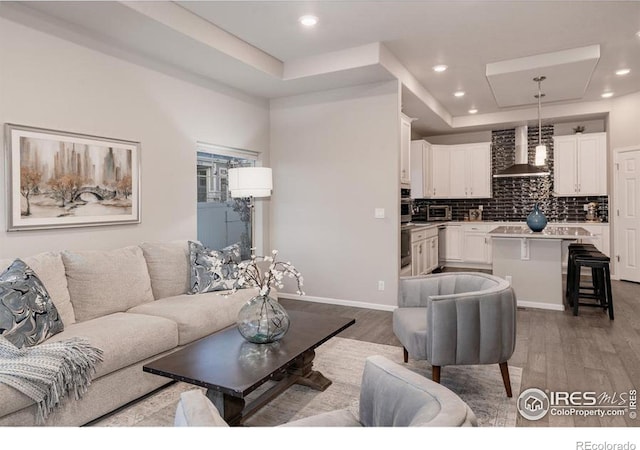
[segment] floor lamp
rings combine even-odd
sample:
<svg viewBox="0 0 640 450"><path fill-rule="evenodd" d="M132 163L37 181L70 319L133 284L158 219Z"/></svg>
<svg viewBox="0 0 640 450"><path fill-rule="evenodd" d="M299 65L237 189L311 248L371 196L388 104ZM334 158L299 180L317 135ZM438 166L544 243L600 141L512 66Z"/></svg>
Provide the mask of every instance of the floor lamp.
<svg viewBox="0 0 640 450"><path fill-rule="evenodd" d="M230 193L232 198L249 198L249 202L251 231L251 239L252 247L255 247L254 204L254 198L270 197L272 189L272 169L264 167L242 167L238 168L232 168L228 170L228 184Z"/></svg>

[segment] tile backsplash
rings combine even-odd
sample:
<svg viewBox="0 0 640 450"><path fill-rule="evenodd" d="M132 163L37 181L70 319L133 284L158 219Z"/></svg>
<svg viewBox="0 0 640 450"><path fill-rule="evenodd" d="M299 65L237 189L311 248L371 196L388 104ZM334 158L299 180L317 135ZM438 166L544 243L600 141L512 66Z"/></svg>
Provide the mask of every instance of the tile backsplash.
<svg viewBox="0 0 640 450"><path fill-rule="evenodd" d="M452 220L463 220L470 210L483 206L483 220L508 221L524 221L537 201L549 221L581 222L585 220L584 205L590 202L597 202L599 216L603 221L608 222L608 196L582 197L553 197L553 145L554 125L544 125L542 129L542 142L548 146L547 165L552 175L541 177L524 177L492 178L492 198L482 199L443 199L439 200L415 199L415 205L437 204L452 205ZM515 128L492 131L492 154L492 175L515 163ZM533 163L538 137L538 127L528 127L528 163Z"/></svg>

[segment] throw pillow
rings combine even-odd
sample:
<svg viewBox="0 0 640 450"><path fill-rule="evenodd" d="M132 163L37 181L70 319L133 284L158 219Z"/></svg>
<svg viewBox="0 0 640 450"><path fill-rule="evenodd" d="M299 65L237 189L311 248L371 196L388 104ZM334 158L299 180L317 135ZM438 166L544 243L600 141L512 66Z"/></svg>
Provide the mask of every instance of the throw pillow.
<svg viewBox="0 0 640 450"><path fill-rule="evenodd" d="M233 289L236 283L238 276L238 271L237 266L240 261L240 245L237 243L218 251L209 249L205 247L200 243L189 241L191 277L190 278L190 289L189 294L193 294Z"/></svg>
<svg viewBox="0 0 640 450"><path fill-rule="evenodd" d="M42 282L31 268L20 259L16 259L7 270L0 274L0 334L19 348L33 346L62 331L64 327L57 310Z"/></svg>

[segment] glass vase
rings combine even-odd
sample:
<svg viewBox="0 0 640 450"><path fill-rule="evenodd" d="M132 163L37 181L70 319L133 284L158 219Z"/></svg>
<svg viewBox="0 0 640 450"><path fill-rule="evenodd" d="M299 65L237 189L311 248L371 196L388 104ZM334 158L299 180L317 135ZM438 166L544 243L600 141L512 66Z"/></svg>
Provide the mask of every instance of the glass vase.
<svg viewBox="0 0 640 450"><path fill-rule="evenodd" d="M244 338L250 342L255 343L263 344L277 341L283 337L289 329L290 321L289 317L285 309L274 299L267 295L259 295L249 300L240 310L237 319L238 330Z"/></svg>
<svg viewBox="0 0 640 450"><path fill-rule="evenodd" d="M547 220L545 215L540 211L538 202L536 203L532 211L527 218L527 224L533 232L541 232L545 228L547 224Z"/></svg>

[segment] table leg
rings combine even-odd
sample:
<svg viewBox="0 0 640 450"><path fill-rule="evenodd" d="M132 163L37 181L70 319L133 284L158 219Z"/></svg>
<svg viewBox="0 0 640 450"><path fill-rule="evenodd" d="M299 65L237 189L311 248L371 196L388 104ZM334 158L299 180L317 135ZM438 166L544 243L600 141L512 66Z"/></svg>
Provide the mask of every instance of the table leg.
<svg viewBox="0 0 640 450"><path fill-rule="evenodd" d="M309 387L315 390L322 391L326 390L333 382L318 371L312 370L315 353L313 350L309 350L301 355L287 370L290 374L297 377L295 383Z"/></svg>
<svg viewBox="0 0 640 450"><path fill-rule="evenodd" d="M239 425L242 418L242 413L245 407L245 400L242 398L231 396L211 389L207 389L206 394L207 398L214 404L224 419L230 426Z"/></svg>

